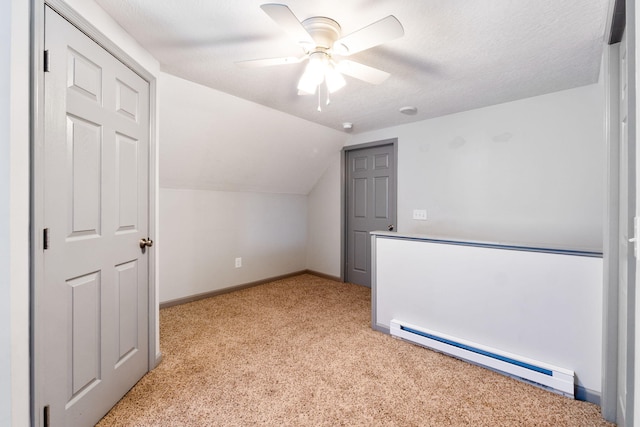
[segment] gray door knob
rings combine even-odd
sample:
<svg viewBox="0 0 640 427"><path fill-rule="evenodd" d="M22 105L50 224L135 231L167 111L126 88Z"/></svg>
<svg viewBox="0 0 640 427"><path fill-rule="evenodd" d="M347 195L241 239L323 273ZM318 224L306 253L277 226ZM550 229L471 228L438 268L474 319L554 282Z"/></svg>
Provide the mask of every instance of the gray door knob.
<svg viewBox="0 0 640 427"><path fill-rule="evenodd" d="M394 226L395 225L391 224L389 225L388 226L388 231L392 231L394 230Z"/></svg>

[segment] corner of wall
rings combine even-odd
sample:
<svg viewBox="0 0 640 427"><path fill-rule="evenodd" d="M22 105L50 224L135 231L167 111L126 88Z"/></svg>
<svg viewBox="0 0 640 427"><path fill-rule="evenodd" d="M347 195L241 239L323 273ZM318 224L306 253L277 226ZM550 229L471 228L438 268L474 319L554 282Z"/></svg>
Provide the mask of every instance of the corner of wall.
<svg viewBox="0 0 640 427"><path fill-rule="evenodd" d="M334 153L327 168L308 195L307 246L306 262L307 269L335 277L340 277L340 255L341 251L340 232L340 201L341 187L340 161L341 151Z"/></svg>

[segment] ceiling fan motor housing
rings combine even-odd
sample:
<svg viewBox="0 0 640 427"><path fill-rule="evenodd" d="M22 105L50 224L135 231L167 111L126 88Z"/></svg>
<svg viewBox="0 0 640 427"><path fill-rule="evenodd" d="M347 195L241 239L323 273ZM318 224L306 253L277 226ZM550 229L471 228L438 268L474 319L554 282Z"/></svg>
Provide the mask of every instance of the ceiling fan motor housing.
<svg viewBox="0 0 640 427"><path fill-rule="evenodd" d="M335 20L325 17L312 17L303 21L302 24L305 29L315 42L316 46L311 47L310 51L313 50L328 50L332 48L335 41L339 39L341 32L341 27Z"/></svg>

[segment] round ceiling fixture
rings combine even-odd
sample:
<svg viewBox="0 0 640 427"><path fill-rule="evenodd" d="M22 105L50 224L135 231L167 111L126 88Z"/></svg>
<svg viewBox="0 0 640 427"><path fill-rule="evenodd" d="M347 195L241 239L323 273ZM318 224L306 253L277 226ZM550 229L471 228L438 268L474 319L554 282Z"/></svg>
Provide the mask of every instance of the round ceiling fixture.
<svg viewBox="0 0 640 427"><path fill-rule="evenodd" d="M407 115L413 115L417 114L417 108L414 106L404 106L399 109L400 112Z"/></svg>

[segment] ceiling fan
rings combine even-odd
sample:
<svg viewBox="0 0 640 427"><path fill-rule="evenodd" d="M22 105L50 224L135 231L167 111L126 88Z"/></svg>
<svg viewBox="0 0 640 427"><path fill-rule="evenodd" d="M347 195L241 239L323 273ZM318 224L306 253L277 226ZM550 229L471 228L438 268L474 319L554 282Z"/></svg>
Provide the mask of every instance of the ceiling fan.
<svg viewBox="0 0 640 427"><path fill-rule="evenodd" d="M312 95L318 92L318 110L321 111L320 102L320 92L324 83L327 91L325 103L329 103L328 94L336 91L346 85L343 74L372 84L380 84L389 77L390 73L350 60L337 58L351 55L376 46L404 35L404 30L400 22L392 14L346 36L341 36L341 27L336 21L330 18L318 16L308 18L301 22L285 4L263 4L260 8L302 47L304 54L298 57L285 57L249 60L235 63L243 67L260 67L300 63L307 60L309 61L297 85L299 95Z"/></svg>

